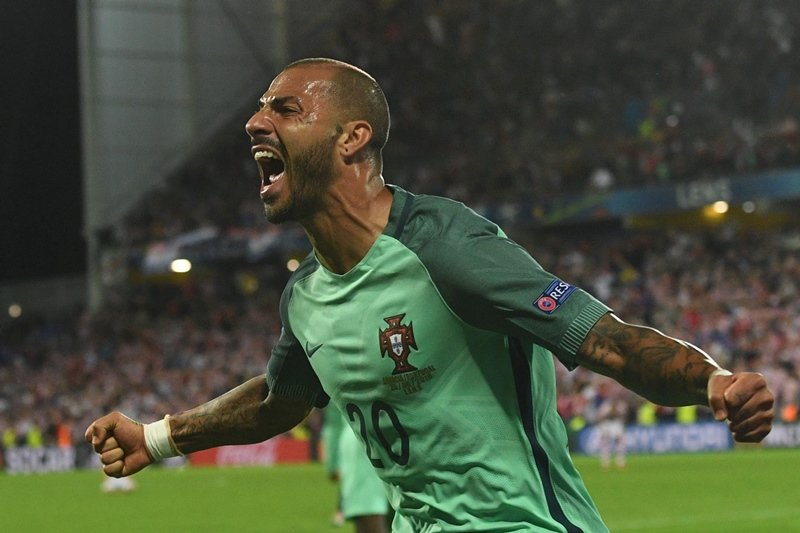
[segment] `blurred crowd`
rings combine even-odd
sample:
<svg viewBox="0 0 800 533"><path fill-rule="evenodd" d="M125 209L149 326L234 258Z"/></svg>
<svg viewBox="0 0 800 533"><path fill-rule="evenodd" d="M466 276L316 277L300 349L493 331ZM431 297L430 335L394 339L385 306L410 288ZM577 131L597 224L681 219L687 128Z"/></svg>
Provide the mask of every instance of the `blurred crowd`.
<svg viewBox="0 0 800 533"><path fill-rule="evenodd" d="M360 0L349 5L333 40L317 53L360 64L383 84L392 109L393 130L385 155L385 178L418 193L442 194L475 205L708 178L800 164L800 55L796 50L800 3L763 1L720 2L662 1L649 3L563 0L428 1ZM179 283L143 281L116 286L100 313L79 312L59 320L19 319L0 330L0 425L4 445L76 442L91 419L113 408L148 421L207 400L262 371L280 330L277 309L281 280L261 278L256 265L224 265L224 271ZM800 268L797 235L666 232L600 236L583 229L580 236L522 232L514 234L547 270L583 287L610 304L623 319L647 324L703 347L728 368L757 370L766 374L778 400L778 418L794 423L800 394ZM131 250L199 228L213 227L225 232L281 232L266 222L258 196L259 178L238 120L203 157L196 157L103 236L103 247ZM560 411L567 421L582 415L591 391L604 388L586 371L567 372L559 365ZM634 414L643 401L632 395L625 398Z"/></svg>
<svg viewBox="0 0 800 533"><path fill-rule="evenodd" d="M772 1L702 2L683 0L640 2L553 0L547 1L499 0L489 3L475 0L360 0L348 3L330 37L319 48L309 44L303 54L330 56L357 64L375 76L385 90L392 112L392 129L385 155L385 179L419 193L441 194L474 205L531 199L704 179L800 165L800 56L797 52L800 3ZM248 115L237 117L214 146L223 155L213 161L203 158L179 172L168 186L148 197L133 215L135 222L121 229L123 242L144 242L210 223L224 228L265 225L257 199L259 180L242 127ZM254 87L254 102L270 80L264 79L264 87Z"/></svg>
<svg viewBox="0 0 800 533"><path fill-rule="evenodd" d="M244 294L240 278L221 276L177 285L167 284L129 286L112 295L100 311L69 314L58 320L29 317L18 320L4 328L0 348L0 428L5 446L15 444L62 444L79 441L87 425L101 413L117 408L137 419L154 420L169 412L187 409L217 396L250 378L264 372L269 353L281 332L278 314L279 288L267 286L248 299Z"/></svg>
<svg viewBox="0 0 800 533"><path fill-rule="evenodd" d="M509 0L493 3L490 17L480 2L393 2L381 18L383 25L360 24L364 35L347 31L350 54L388 84L390 97L397 102L395 138L407 150L391 161L412 161L405 177L413 186L471 200L488 196L493 200L515 199L520 195L549 195L704 178L708 176L798 163L797 122L800 64L793 49L794 28L800 16L800 6L789 3L738 2L734 5L681 1L644 4L612 2L530 2ZM387 57L364 53L366 44L382 37L389 42ZM505 187L486 187L487 180ZM410 19L418 24L398 23Z"/></svg>
<svg viewBox="0 0 800 533"><path fill-rule="evenodd" d="M795 49L800 5L792 2L694 2L685 0L650 3L504 0L490 3L457 0L364 2L360 1L341 31L341 56L363 66L384 85L394 112L393 137L388 154L392 176L417 189L470 201L583 192L589 190L697 179L716 175L800 163L797 116L800 103L800 61Z"/></svg>
<svg viewBox="0 0 800 533"><path fill-rule="evenodd" d="M252 279L242 284L241 271L183 283L129 286L112 297L101 311L58 322L29 320L17 322L4 330L0 356L0 430L24 443L33 426L45 443L66 442L66 430L74 441L93 418L113 408L148 421L203 402L264 371L270 350L281 331L277 313L280 285ZM788 423L796 422L800 390L800 282L799 235L728 236L723 232L704 234L680 232L615 235L609 232L574 238L574 246L563 245L574 237L518 235L543 267L583 287L612 306L622 319L649 325L704 348L723 365L734 370L756 370L765 374L776 396L778 419ZM586 419L591 393L601 386L596 376L581 368L571 373L558 364L560 412L568 422L577 415ZM627 394L630 422L643 399ZM674 410L659 409L665 420L674 419Z"/></svg>

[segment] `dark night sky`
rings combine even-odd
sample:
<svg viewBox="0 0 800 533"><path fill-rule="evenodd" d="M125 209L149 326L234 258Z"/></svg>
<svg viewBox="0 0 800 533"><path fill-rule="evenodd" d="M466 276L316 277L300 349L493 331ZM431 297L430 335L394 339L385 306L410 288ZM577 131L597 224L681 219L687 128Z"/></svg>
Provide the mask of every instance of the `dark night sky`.
<svg viewBox="0 0 800 533"><path fill-rule="evenodd" d="M82 236L81 154L77 33L77 1L13 0L4 3L0 24L0 63L2 70L0 117L0 282L85 272L85 245Z"/></svg>

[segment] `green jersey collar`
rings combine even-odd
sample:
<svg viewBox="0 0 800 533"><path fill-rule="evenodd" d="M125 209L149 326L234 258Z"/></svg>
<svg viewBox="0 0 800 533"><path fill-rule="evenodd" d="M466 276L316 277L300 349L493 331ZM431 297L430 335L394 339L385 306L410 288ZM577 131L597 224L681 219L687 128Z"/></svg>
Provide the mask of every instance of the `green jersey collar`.
<svg viewBox="0 0 800 533"><path fill-rule="evenodd" d="M383 231L383 234L394 238L399 239L405 227L406 222L410 214L412 206L415 196L407 191L395 185L387 184L387 186L393 195L393 200L387 224Z"/></svg>

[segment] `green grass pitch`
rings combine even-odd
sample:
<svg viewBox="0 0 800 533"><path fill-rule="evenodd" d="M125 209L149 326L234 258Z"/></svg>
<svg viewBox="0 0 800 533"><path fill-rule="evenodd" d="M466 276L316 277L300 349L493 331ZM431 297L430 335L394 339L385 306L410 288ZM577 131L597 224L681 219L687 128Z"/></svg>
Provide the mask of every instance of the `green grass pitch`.
<svg viewBox="0 0 800 533"><path fill-rule="evenodd" d="M352 527L334 528L330 521L337 493L318 464L264 468L188 468L177 470L151 468L135 476L137 490L131 493L101 493L102 476L99 472L83 471L61 474L0 476L0 532L87 532L91 533L226 532L318 533L352 531ZM800 450L755 450L727 453L651 456L631 456L626 470L601 470L595 457L576 457L576 463L612 532L681 533L709 533L800 532Z"/></svg>

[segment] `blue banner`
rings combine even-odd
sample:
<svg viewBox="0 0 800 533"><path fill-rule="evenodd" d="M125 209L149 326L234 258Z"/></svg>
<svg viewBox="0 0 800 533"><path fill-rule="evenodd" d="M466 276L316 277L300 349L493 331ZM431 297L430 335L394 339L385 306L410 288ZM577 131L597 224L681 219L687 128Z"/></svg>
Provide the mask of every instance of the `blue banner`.
<svg viewBox="0 0 800 533"><path fill-rule="evenodd" d="M524 223L551 225L617 218L623 216L683 211L697 209L721 200L734 204L767 199L776 200L800 197L800 168L763 173L633 189L621 189L606 193L560 196L538 203L524 202L474 207L480 214L501 225ZM238 258L256 261L268 256L309 250L310 246L300 226L290 226L289 229L271 227L267 230L233 229L224 233L214 227L199 228L168 240L150 243L142 257L131 259L146 275L167 272L173 259L184 258L199 263Z"/></svg>
<svg viewBox="0 0 800 533"><path fill-rule="evenodd" d="M732 449L733 441L726 424L711 422L694 424L661 424L653 426L630 425L626 427L625 438L627 453L663 453L721 451ZM581 431L578 436L576 452L592 455L599 455L601 445L599 432L595 426L590 426Z"/></svg>
<svg viewBox="0 0 800 533"><path fill-rule="evenodd" d="M735 204L766 199L776 200L800 197L800 169L774 171L732 178L724 177L715 179L633 189L622 189L611 192L571 196L557 198L534 207L517 209L522 219L526 213L530 218L544 225L559 224L632 215L651 214L697 209L720 200ZM498 210L497 217L488 216L502 224L504 210Z"/></svg>

